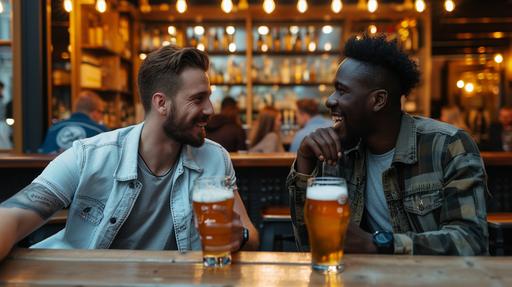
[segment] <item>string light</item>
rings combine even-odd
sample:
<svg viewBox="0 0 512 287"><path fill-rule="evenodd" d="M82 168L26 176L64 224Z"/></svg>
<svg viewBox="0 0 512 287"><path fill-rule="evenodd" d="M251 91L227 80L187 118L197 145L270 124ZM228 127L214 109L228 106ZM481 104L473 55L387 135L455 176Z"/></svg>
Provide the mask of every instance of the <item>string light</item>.
<svg viewBox="0 0 512 287"><path fill-rule="evenodd" d="M176 33L177 31L175 26L170 25L169 27L168 25L168 34L171 35L176 35Z"/></svg>
<svg viewBox="0 0 512 287"><path fill-rule="evenodd" d="M461 89L465 86L465 82L463 80L459 80L456 82L456 86L460 89Z"/></svg>
<svg viewBox="0 0 512 287"><path fill-rule="evenodd" d="M269 29L268 26L259 26L257 30L260 35L267 35L269 33Z"/></svg>
<svg viewBox="0 0 512 287"><path fill-rule="evenodd" d="M222 0L221 5L221 9L226 13L230 13L233 9L233 4L231 0Z"/></svg>
<svg viewBox="0 0 512 287"><path fill-rule="evenodd" d="M233 53L235 52L237 48L235 42L234 44L233 42L229 44L228 47L229 52Z"/></svg>
<svg viewBox="0 0 512 287"><path fill-rule="evenodd" d="M307 1L305 0L298 0L297 4L297 8L300 13L305 13L307 11L308 7Z"/></svg>
<svg viewBox="0 0 512 287"><path fill-rule="evenodd" d="M235 32L236 31L234 26L227 26L226 29L226 33L229 35L233 35Z"/></svg>
<svg viewBox="0 0 512 287"><path fill-rule="evenodd" d="M263 9L267 14L271 14L275 9L275 2L272 0L264 0L263 5Z"/></svg>
<svg viewBox="0 0 512 287"><path fill-rule="evenodd" d="M499 64L502 63L504 59L502 55L498 53L498 54L495 55L494 60L495 62Z"/></svg>
<svg viewBox="0 0 512 287"><path fill-rule="evenodd" d="M371 13L373 13L377 10L378 6L378 4L377 0L369 0L367 4L368 11Z"/></svg>
<svg viewBox="0 0 512 287"><path fill-rule="evenodd" d="M316 43L314 42L310 42L308 45L308 49L310 52L314 52L316 49Z"/></svg>
<svg viewBox="0 0 512 287"><path fill-rule="evenodd" d="M333 27L330 25L326 25L322 27L322 32L325 34L329 34L333 31Z"/></svg>
<svg viewBox="0 0 512 287"><path fill-rule="evenodd" d="M331 5L331 9L334 13L338 13L342 10L343 6L343 4L341 0L332 0Z"/></svg>
<svg viewBox="0 0 512 287"><path fill-rule="evenodd" d="M368 30L369 30L371 34L376 34L377 32L377 28L376 26L372 24L372 25L369 26Z"/></svg>
<svg viewBox="0 0 512 287"><path fill-rule="evenodd" d="M454 4L453 0L445 0L444 5L445 10L448 12L452 12L455 8L455 2Z"/></svg>
<svg viewBox="0 0 512 287"><path fill-rule="evenodd" d="M420 12L420 13L424 11L426 7L425 1L423 0L416 0L415 3L415 7L416 11Z"/></svg>
<svg viewBox="0 0 512 287"><path fill-rule="evenodd" d="M69 13L71 12L73 7L72 6L72 0L64 0L64 10ZM1 1L0 4L1 6Z"/></svg>
<svg viewBox="0 0 512 287"><path fill-rule="evenodd" d="M184 13L187 9L187 2L184 0L177 0L176 5L176 9L180 14Z"/></svg>
<svg viewBox="0 0 512 287"><path fill-rule="evenodd" d="M329 42L328 42L324 44L324 50L327 51L331 51L332 47L332 44Z"/></svg>
<svg viewBox="0 0 512 287"><path fill-rule="evenodd" d="M467 83L464 88L466 92L471 93L474 91L474 85L471 83Z"/></svg>
<svg viewBox="0 0 512 287"><path fill-rule="evenodd" d="M103 13L107 10L107 4L105 0L97 0L96 3L95 7L98 12Z"/></svg>
<svg viewBox="0 0 512 287"><path fill-rule="evenodd" d="M203 26L195 26L193 30L195 31L193 32L197 35L201 35L200 36L204 34L205 30Z"/></svg>
<svg viewBox="0 0 512 287"><path fill-rule="evenodd" d="M203 43L199 43L197 46L197 49L203 51L205 50L205 45Z"/></svg>

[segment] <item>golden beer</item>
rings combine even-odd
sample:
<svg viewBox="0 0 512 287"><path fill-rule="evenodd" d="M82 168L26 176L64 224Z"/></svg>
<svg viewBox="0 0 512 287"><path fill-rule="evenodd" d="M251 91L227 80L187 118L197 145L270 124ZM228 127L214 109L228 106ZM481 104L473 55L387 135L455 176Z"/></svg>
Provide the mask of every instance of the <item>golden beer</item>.
<svg viewBox="0 0 512 287"><path fill-rule="evenodd" d="M220 183L216 186L214 181L223 181L215 178L201 178L196 181L193 192L193 207L196 221L201 240L203 253L203 261L204 265L210 267L227 265L231 263L230 245L232 233L231 226L233 215L234 196L232 191L228 189Z"/></svg>
<svg viewBox="0 0 512 287"><path fill-rule="evenodd" d="M312 257L312 265L313 269L323 272L341 272L343 269L343 251L345 235L350 219L350 210L348 202L348 194L345 182L342 178L314 178L311 184L308 184L307 197L304 211Z"/></svg>

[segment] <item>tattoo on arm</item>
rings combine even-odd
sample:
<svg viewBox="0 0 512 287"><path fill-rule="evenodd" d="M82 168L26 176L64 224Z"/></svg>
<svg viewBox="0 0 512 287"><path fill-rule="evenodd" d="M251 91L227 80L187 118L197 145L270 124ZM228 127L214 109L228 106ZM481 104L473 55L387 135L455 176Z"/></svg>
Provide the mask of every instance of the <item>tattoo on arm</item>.
<svg viewBox="0 0 512 287"><path fill-rule="evenodd" d="M57 211L63 208L64 206L60 199L56 196L47 188L40 184L32 183L7 200L0 204L0 207L7 208L15 207L28 210L31 210L39 214L40 217L45 220L49 218Z"/></svg>

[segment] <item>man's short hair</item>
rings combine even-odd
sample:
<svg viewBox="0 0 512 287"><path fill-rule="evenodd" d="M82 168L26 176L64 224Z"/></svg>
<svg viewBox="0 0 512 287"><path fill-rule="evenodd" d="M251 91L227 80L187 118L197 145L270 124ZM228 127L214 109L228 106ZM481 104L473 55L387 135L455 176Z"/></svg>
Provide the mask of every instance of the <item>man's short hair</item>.
<svg viewBox="0 0 512 287"><path fill-rule="evenodd" d="M88 115L93 112L100 109L100 108L103 103L103 101L99 95L92 91L86 90L87 91L82 91L79 96L75 103L75 112L79 112L81 113L88 114Z"/></svg>
<svg viewBox="0 0 512 287"><path fill-rule="evenodd" d="M3 82L1 80L0 82L0 88L4 88L5 86Z"/></svg>
<svg viewBox="0 0 512 287"><path fill-rule="evenodd" d="M373 36L366 34L351 37L346 43L344 49L345 56L371 65L375 67L383 68L392 74L398 85L398 98L403 95L407 96L410 92L419 82L420 78L420 74L416 63L409 58L407 54L402 51L395 41L387 40L385 35L379 34ZM383 78L372 74L377 81L385 81L385 74Z"/></svg>
<svg viewBox="0 0 512 287"><path fill-rule="evenodd" d="M169 97L173 97L180 87L181 83L179 79L180 74L187 68L196 68L207 71L209 67L209 60L206 53L195 48L182 48L172 45L162 47L148 55L141 65L138 74L138 88L142 104L147 114L151 109L151 99L153 94L160 91Z"/></svg>
<svg viewBox="0 0 512 287"><path fill-rule="evenodd" d="M223 99L221 103L221 110L223 110L227 108L235 108L237 107L237 103L236 100L231 97L228 96Z"/></svg>
<svg viewBox="0 0 512 287"><path fill-rule="evenodd" d="M314 116L318 114L318 107L319 105L317 100L313 99L299 99L301 100L297 100L296 104L298 110L311 116Z"/></svg>

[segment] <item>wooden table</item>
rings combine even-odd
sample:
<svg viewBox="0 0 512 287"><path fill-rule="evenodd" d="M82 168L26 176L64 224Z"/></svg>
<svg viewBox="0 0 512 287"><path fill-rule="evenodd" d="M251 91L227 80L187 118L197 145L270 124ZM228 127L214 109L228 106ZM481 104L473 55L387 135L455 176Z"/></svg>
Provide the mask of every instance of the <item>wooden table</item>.
<svg viewBox="0 0 512 287"><path fill-rule="evenodd" d="M512 259L505 257L455 257L360 255L346 255L346 269L342 274L328 276L312 272L309 265L310 255L306 253L241 252L234 255L234 263L225 269L206 269L201 265L201 252L192 252L183 255L173 251L78 250L39 250L17 249L0 265L0 285L7 284L61 286L77 285L84 286L152 286L156 285L187 286L193 285L214 286L284 286L288 287L305 286L425 286L439 285L453 287L458 286L512 286Z"/></svg>

